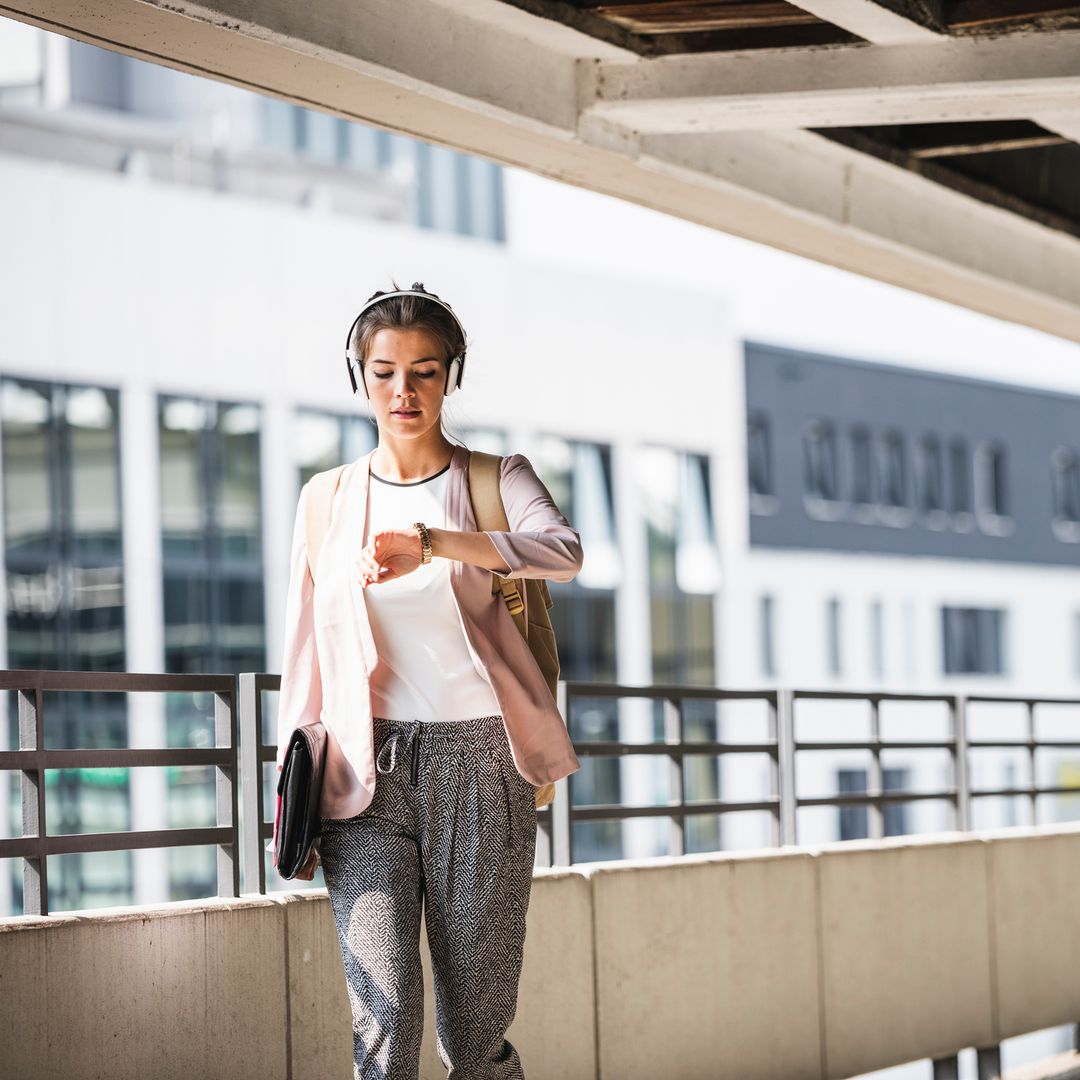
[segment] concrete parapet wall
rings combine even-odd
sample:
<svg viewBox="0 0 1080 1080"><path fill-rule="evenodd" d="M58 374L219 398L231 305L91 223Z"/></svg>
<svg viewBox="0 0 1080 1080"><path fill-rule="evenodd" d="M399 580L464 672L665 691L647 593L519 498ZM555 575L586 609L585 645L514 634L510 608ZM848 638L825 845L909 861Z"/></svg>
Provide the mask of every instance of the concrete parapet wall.
<svg viewBox="0 0 1080 1080"><path fill-rule="evenodd" d="M535 873L517 1018L509 1031L531 1080L681 1080L833 1080L928 1056L937 1056L1080 1018L1080 824L770 850L589 864ZM345 1080L351 1076L351 1021L338 942L324 889L301 892L0 920L0 1074L30 1080L95 1078ZM421 934L426 1006L422 1077L444 1077L436 1052L430 960Z"/></svg>

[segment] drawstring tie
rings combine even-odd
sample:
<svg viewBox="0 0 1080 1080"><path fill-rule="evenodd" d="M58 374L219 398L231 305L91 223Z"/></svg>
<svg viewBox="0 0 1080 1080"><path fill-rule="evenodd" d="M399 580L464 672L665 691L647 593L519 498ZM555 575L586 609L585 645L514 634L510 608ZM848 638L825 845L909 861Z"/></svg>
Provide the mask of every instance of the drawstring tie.
<svg viewBox="0 0 1080 1080"><path fill-rule="evenodd" d="M418 781L418 765L420 730L418 725L412 732L400 731L394 731L385 740L379 750L376 761L377 771L384 773L390 773L396 765L399 740L403 739L412 741L411 780L414 787Z"/></svg>

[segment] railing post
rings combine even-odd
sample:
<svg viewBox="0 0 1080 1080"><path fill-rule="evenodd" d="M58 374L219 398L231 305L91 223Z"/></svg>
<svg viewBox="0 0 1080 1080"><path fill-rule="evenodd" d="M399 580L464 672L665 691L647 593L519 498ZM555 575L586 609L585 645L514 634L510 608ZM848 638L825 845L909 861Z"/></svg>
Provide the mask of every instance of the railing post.
<svg viewBox="0 0 1080 1080"><path fill-rule="evenodd" d="M1001 1080L1001 1061L1000 1048L997 1044L989 1047L977 1048L977 1080Z"/></svg>
<svg viewBox="0 0 1080 1080"><path fill-rule="evenodd" d="M960 831L968 831L971 827L971 802L969 768L967 696L955 695L950 699L952 715L954 772L955 785L954 828Z"/></svg>
<svg viewBox="0 0 1080 1080"><path fill-rule="evenodd" d="M1038 785L1036 751L1035 711L1035 702L1030 700L1026 702L1027 715L1026 717L1027 723L1028 762L1030 783L1029 789L1030 811L1031 815L1030 823L1033 827L1038 824L1038 798L1037 791Z"/></svg>
<svg viewBox="0 0 1080 1080"><path fill-rule="evenodd" d="M959 1080L959 1055L948 1055L933 1059L933 1080Z"/></svg>
<svg viewBox="0 0 1080 1080"><path fill-rule="evenodd" d="M45 915L49 914L47 859L43 849L46 832L46 789L43 759L39 758L35 769L21 771L22 837L37 836L38 855L23 857L23 913L27 915ZM44 696L40 685L31 688L18 690L19 745L20 750L35 750L39 755L44 753Z"/></svg>
<svg viewBox="0 0 1080 1080"><path fill-rule="evenodd" d="M675 754L669 757L669 782L671 799L680 811L672 815L669 833L668 855L685 855L685 814L681 812L685 806L685 757L683 753L683 743L685 735L682 700L665 697L663 701L663 708L665 743L676 748Z"/></svg>
<svg viewBox="0 0 1080 1080"><path fill-rule="evenodd" d="M884 786L881 756L880 700L875 696L871 696L867 699L870 706L870 723L871 757L869 774L868 795L879 796L884 795ZM872 801L867 804L869 839L880 839L884 837L884 805L882 801Z"/></svg>
<svg viewBox="0 0 1080 1080"><path fill-rule="evenodd" d="M555 782L555 797L550 806L551 820L551 866L569 866L572 861L571 795L569 783L571 777L567 776ZM560 680L557 685L557 706L569 730L570 708L570 698L565 681Z"/></svg>
<svg viewBox="0 0 1080 1080"><path fill-rule="evenodd" d="M264 819L263 779L259 751L262 741L262 724L261 699L255 673L240 673L237 677L236 697L239 739L240 786L243 886L243 892L264 894L266 890L265 861L262 840L262 823Z"/></svg>
<svg viewBox="0 0 1080 1080"><path fill-rule="evenodd" d="M227 748L230 752L228 766L215 766L216 786L216 822L218 826L228 825L231 832L231 844L217 846L218 897L235 897L240 895L240 869L238 788L239 768L235 683L233 691L228 693L214 692L215 738L217 748Z"/></svg>
<svg viewBox="0 0 1080 1080"><path fill-rule="evenodd" d="M775 711L775 736L777 740L777 776L779 811L779 839L781 845L794 845L797 841L797 798L795 772L794 694L790 689L777 689Z"/></svg>

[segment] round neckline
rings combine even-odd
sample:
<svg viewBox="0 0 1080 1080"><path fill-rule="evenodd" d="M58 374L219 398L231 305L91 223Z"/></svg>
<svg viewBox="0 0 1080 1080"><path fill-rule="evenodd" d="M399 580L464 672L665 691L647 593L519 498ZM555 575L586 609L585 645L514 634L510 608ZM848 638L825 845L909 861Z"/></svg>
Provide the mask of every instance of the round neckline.
<svg viewBox="0 0 1080 1080"><path fill-rule="evenodd" d="M448 461L446 465L435 473L423 478L417 480L404 482L392 481L382 477L369 468L370 476L382 483L394 486L414 486L428 482L436 478L446 472L450 467L452 461Z"/></svg>

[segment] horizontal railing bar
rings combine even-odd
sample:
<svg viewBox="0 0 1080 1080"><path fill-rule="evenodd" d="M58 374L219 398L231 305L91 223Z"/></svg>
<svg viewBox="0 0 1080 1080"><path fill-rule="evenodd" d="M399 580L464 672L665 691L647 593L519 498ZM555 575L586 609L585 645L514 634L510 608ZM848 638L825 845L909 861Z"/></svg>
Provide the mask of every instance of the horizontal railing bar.
<svg viewBox="0 0 1080 1080"><path fill-rule="evenodd" d="M990 789L972 789L970 793L972 797L1027 797L1052 794L1080 795L1080 786L1062 786L1058 787L1034 787Z"/></svg>
<svg viewBox="0 0 1080 1080"><path fill-rule="evenodd" d="M681 817L686 815L719 814L743 811L774 811L780 801L774 797L762 800L739 802L730 802L718 800L705 800L679 804L665 804L649 806L628 806L621 804L596 804L573 807L573 821L651 817Z"/></svg>
<svg viewBox="0 0 1080 1080"><path fill-rule="evenodd" d="M1032 705L1049 704L1080 705L1080 698L1063 698L1032 696L1019 696L966 694L967 702L979 701L985 703L999 703Z"/></svg>
<svg viewBox="0 0 1080 1080"><path fill-rule="evenodd" d="M731 743L708 741L676 743L653 742L649 743L628 743L617 741L590 741L574 742L575 751L580 755L598 756L648 755L670 757L679 757L689 755L717 755L729 753L776 753L778 744L774 741L758 743Z"/></svg>
<svg viewBox="0 0 1080 1080"><path fill-rule="evenodd" d="M741 690L673 684L629 685L623 684L568 681L566 685L568 696L578 698L612 697L617 698L650 698L659 700L672 699L740 700L747 699L770 702L776 698L776 690Z"/></svg>
<svg viewBox="0 0 1080 1080"><path fill-rule="evenodd" d="M230 845L232 841L232 829L226 826L185 829L171 829L151 831L52 835L41 837L19 837L0 840L0 858L66 854L201 845Z"/></svg>
<svg viewBox="0 0 1080 1080"><path fill-rule="evenodd" d="M955 696L947 693L922 693L894 691L858 691L797 689L790 692L795 699L828 699L874 701L924 701L951 702Z"/></svg>
<svg viewBox="0 0 1080 1080"><path fill-rule="evenodd" d="M31 771L61 769L123 767L188 766L206 766L231 767L233 750L227 748L169 748L151 749L135 748L17 750L0 752L0 771L9 770Z"/></svg>
<svg viewBox="0 0 1080 1080"><path fill-rule="evenodd" d="M235 686L235 675L218 674L143 673L23 669L0 669L0 690L84 691L105 692L140 692L201 691L231 694Z"/></svg>
<svg viewBox="0 0 1080 1080"><path fill-rule="evenodd" d="M926 800L948 800L956 797L956 789L946 789L939 792L885 792L878 794L856 793L842 795L815 797L799 797L796 801L797 807L845 805L876 805L881 803Z"/></svg>
<svg viewBox="0 0 1080 1080"><path fill-rule="evenodd" d="M946 749L952 749L955 745L955 740L935 741L904 741L869 740L865 741L848 741L826 742L822 741L798 742L794 744L795 750L872 750L933 749L937 748Z"/></svg>
<svg viewBox="0 0 1080 1080"><path fill-rule="evenodd" d="M1080 740L1058 740L1026 739L1015 740L968 740L968 748L1013 748L1029 750L1033 749L1080 748Z"/></svg>

